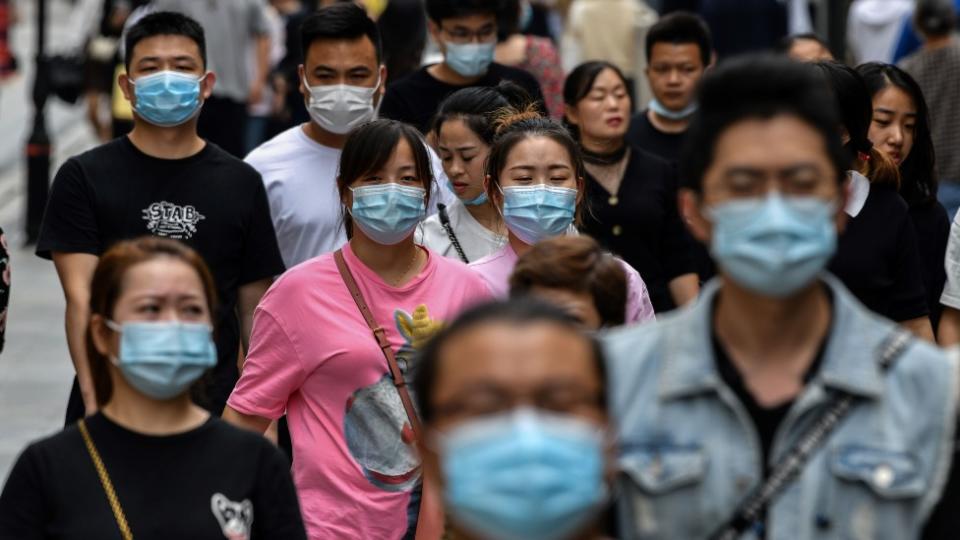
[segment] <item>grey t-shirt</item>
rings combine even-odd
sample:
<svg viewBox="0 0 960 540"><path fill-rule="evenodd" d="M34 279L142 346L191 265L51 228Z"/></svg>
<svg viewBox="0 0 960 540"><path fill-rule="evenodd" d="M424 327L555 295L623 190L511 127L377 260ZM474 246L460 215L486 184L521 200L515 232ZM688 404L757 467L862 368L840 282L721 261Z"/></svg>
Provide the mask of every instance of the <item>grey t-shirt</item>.
<svg viewBox="0 0 960 540"><path fill-rule="evenodd" d="M153 0L155 11L176 11L189 16L198 21L204 29L209 70L214 72L217 78L213 92L215 96L227 98L246 103L249 93L249 82L252 78L248 72L248 55L255 54L256 37L268 34L268 23L265 13L266 6L264 0Z"/></svg>

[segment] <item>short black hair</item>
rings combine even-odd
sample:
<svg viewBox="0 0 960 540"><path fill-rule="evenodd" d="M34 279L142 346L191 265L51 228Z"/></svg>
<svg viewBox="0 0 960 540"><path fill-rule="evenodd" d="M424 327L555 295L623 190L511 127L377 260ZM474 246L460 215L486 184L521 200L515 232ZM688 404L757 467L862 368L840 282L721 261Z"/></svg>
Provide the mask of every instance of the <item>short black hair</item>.
<svg viewBox="0 0 960 540"><path fill-rule="evenodd" d="M479 86L463 88L449 95L440 105L433 121L433 130L438 137L444 122L455 118L463 120L475 135L489 146L493 145L496 133L495 114L505 108L525 109L533 100L524 88L510 81L504 80L494 87Z"/></svg>
<svg viewBox="0 0 960 540"><path fill-rule="evenodd" d="M709 65L713 49L711 33L704 19L694 13L683 11L678 11L667 14L651 27L646 35L645 49L648 62L650 61L653 47L656 43L664 42L674 44L694 43L698 46L703 67Z"/></svg>
<svg viewBox="0 0 960 540"><path fill-rule="evenodd" d="M566 312L546 302L525 296L524 298L484 304L472 308L462 313L453 323L442 330L419 351L412 385L418 410L424 423L429 424L434 418L431 398L439 370L440 351L447 343L468 331L480 326L493 323L507 323L513 325L540 323L550 323L558 325L573 333L581 336L589 343L598 377L602 385L602 398L599 404L600 408L606 409L606 364L603 351L598 341L581 330L578 321Z"/></svg>
<svg viewBox="0 0 960 540"><path fill-rule="evenodd" d="M364 9L353 2L333 4L315 11L305 18L300 28L301 61L305 63L308 50L313 42L320 40L353 40L364 37L369 38L375 49L377 62L382 63L382 44L379 30L375 22L369 17Z"/></svg>
<svg viewBox="0 0 960 540"><path fill-rule="evenodd" d="M426 0L425 6L427 15L432 21L438 25L445 19L468 16L478 14L488 14L496 16L501 13L502 5L502 0Z"/></svg>
<svg viewBox="0 0 960 540"><path fill-rule="evenodd" d="M146 15L134 24L127 30L124 40L124 58L125 68L129 73L130 63L134 48L141 40L160 35L175 35L184 36L194 41L198 47L204 69L207 64L205 37L203 27L195 20L181 13L166 11L161 11Z"/></svg>
<svg viewBox="0 0 960 540"><path fill-rule="evenodd" d="M936 37L948 35L953 31L956 25L956 9L952 0L917 0L913 21L916 28L923 35Z"/></svg>
<svg viewBox="0 0 960 540"><path fill-rule="evenodd" d="M716 142L730 126L747 119L769 119L782 114L798 117L822 135L829 158L834 167L838 183L843 181L851 160L842 143L838 127L841 123L835 99L822 77L810 66L774 54L747 54L727 60L704 77L699 92L699 105L687 133L680 159L680 171L684 187L700 192L705 172L713 161Z"/></svg>
<svg viewBox="0 0 960 540"><path fill-rule="evenodd" d="M776 51L785 54L789 53L795 43L800 40L807 40L816 42L829 51L829 45L821 37L814 33L798 33L800 34L787 35L780 40L775 48Z"/></svg>

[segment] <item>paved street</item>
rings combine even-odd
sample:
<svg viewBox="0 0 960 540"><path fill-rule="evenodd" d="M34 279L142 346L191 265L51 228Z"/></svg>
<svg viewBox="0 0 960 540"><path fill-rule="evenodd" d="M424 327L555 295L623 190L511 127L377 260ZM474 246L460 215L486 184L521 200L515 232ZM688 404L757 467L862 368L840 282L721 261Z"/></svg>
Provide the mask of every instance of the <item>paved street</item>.
<svg viewBox="0 0 960 540"><path fill-rule="evenodd" d="M36 258L30 248L23 248L24 177L22 153L29 130L32 111L30 91L34 37L34 1L20 1L20 24L12 33L13 46L23 69L17 77L0 84L0 224L7 233L11 245L12 285L6 347L0 359L0 481L4 480L13 461L27 442L56 431L62 426L63 413L72 377L72 371L63 333L63 299L52 263ZM95 144L80 105L69 106L53 98L48 106L48 127L55 145L51 176L65 158ZM68 50L81 42L83 30L97 13L97 0L79 0L73 4L64 0L50 0L48 34L52 50Z"/></svg>

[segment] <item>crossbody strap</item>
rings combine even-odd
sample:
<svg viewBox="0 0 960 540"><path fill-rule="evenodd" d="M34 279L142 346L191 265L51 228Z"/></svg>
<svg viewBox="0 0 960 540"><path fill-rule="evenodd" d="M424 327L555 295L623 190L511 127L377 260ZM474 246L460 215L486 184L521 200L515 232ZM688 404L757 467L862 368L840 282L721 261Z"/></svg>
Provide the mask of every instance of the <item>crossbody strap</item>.
<svg viewBox="0 0 960 540"><path fill-rule="evenodd" d="M391 345L387 339L385 331L377 322L365 301L345 261L341 250L337 250L334 254L335 263L342 278L366 323L372 332L386 360L392 376L393 381L415 435L419 439L422 433L419 419L411 398L402 372L399 367Z"/></svg>
<svg viewBox="0 0 960 540"><path fill-rule="evenodd" d="M466 256L460 244L456 235L453 230L444 204L438 202L437 206L439 218L444 229L448 237L462 262L466 264L470 262Z"/></svg>
<svg viewBox="0 0 960 540"><path fill-rule="evenodd" d="M91 458L104 490L118 526L123 540L132 540L133 536L109 476L102 460L95 446L83 418L78 421L78 427L83 438L88 452Z"/></svg>
<svg viewBox="0 0 960 540"><path fill-rule="evenodd" d="M835 395L820 418L805 432L798 442L773 468L765 481L741 502L732 516L709 538L713 540L735 540L755 522L762 512L799 474L811 456L823 443L849 411L855 398L847 392ZM911 341L910 333L898 328L887 338L882 346L878 366L882 372L886 373Z"/></svg>

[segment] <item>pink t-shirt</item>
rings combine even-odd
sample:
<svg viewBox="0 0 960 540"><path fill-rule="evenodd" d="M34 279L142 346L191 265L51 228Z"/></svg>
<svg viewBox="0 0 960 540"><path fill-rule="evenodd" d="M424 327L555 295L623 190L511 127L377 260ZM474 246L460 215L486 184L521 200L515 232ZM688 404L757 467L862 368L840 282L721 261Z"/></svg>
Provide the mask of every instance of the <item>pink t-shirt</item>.
<svg viewBox="0 0 960 540"><path fill-rule="evenodd" d="M518 256L511 245L507 243L503 248L483 258L469 264L470 269L476 272L486 283L492 294L498 298L506 298L509 294L509 279L518 260ZM625 320L628 324L655 320L654 312L645 283L637 271L626 262L617 257L627 276L627 299Z"/></svg>
<svg viewBox="0 0 960 540"><path fill-rule="evenodd" d="M256 309L249 353L242 374L227 404L241 413L276 419L286 412L294 450L293 474L308 534L311 539L351 538L376 540L401 538L408 529L407 509L411 491L419 481L420 463L412 443L412 431L383 355L336 268L332 252L300 264L283 275L265 295ZM376 320L383 326L404 373L427 335L425 329L436 328L437 323L452 320L462 309L491 298L482 280L461 263L426 251L429 259L419 276L400 288L389 285L357 259L348 244L343 247L344 258ZM416 307L425 305L427 311L414 319Z"/></svg>

